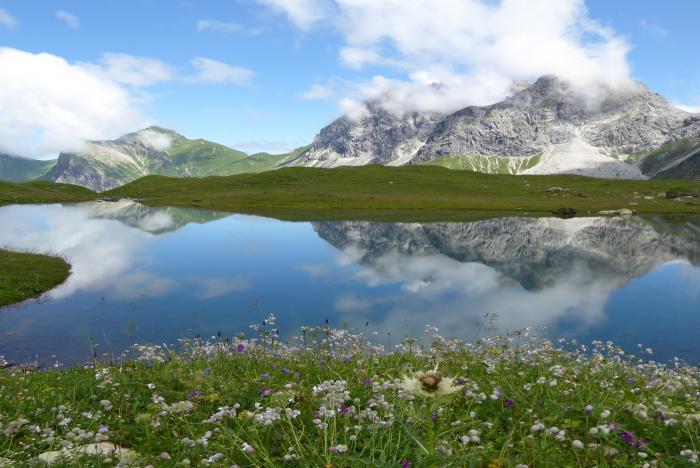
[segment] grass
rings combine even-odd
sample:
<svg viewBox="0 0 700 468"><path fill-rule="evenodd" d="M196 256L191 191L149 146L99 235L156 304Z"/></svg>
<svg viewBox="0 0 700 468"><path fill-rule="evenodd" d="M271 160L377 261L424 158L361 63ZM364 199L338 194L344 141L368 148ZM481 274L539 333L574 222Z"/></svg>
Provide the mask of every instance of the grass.
<svg viewBox="0 0 700 468"><path fill-rule="evenodd" d="M574 208L579 215L594 214L601 210L631 208L641 213L686 214L700 213L700 205L693 200L674 201L657 196L673 189L691 193L700 193L700 183L692 181L657 181L609 180L566 175L550 176L520 176L485 174L467 171L457 171L431 166L385 167L381 165L330 169L304 168L287 168L263 173L198 179L174 179L163 177L146 177L106 193L104 195L134 197L148 205L193 207L265 215L285 219L359 219L393 221L430 221L467 220L486 216L518 213L543 214L565 207ZM560 192L547 191L554 186L565 188Z"/></svg>
<svg viewBox="0 0 700 468"><path fill-rule="evenodd" d="M28 299L37 297L65 281L70 272L70 266L61 258L38 254L13 252L0 249L0 307L21 302Z"/></svg>
<svg viewBox="0 0 700 468"><path fill-rule="evenodd" d="M131 462L139 466L223 466L260 467L287 466L458 467L691 466L698 456L700 413L698 368L678 363L668 367L650 360L652 350L639 348L638 358L608 343L594 342L590 348L573 343L554 344L539 339L526 329L507 336L483 339L473 344L441 337L434 328L426 327L426 337L406 340L388 353L356 331L307 328L291 343L278 342L274 316L254 328L258 335L250 340L240 335L182 342L177 350L159 346L136 346L131 361L37 372L14 368L0 374L0 452L10 466L42 466L33 460L43 452L107 441L129 450ZM119 457L106 455L63 460L58 466L113 466ZM418 372L437 368L439 375L422 376ZM430 393L437 378L447 386Z"/></svg>
<svg viewBox="0 0 700 468"><path fill-rule="evenodd" d="M87 201L100 197L96 193L86 188L78 186L65 184L61 184L45 181L37 181L19 184L0 181L0 205L13 204L26 204L30 203L34 204L51 203L76 202Z"/></svg>
<svg viewBox="0 0 700 468"><path fill-rule="evenodd" d="M671 191L700 194L700 181L653 180L645 181L599 179L568 175L546 176L517 176L458 171L432 166L386 167L380 165L329 169L307 168L286 168L261 173L199 178L172 178L161 176L148 176L113 190L99 194L78 187L40 182L25 184L0 183L0 203L39 203L81 201L103 197L128 197L137 199L146 205L188 207L261 215L290 220L339 220L414 221L464 221L507 214L536 215L548 214L563 207L575 208L577 215L594 214L601 210L628 208L646 214L700 214L700 204L695 199L669 200L658 195ZM548 191L553 187L562 187L563 191Z"/></svg>

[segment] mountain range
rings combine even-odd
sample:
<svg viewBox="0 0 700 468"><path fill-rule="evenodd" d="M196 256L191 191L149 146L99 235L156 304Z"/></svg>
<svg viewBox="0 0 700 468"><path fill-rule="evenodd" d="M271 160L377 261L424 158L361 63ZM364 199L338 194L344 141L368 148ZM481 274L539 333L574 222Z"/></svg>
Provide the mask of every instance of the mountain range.
<svg viewBox="0 0 700 468"><path fill-rule="evenodd" d="M333 167L345 165L383 164L388 165L431 164L490 173L531 174L553 174L562 173L624 179L665 178L700 179L700 114L691 114L672 105L663 97L637 82L623 89L601 88L583 91L553 76L545 76L515 92L512 96L490 106L470 106L450 114L414 111L398 115L389 111L377 100L366 101L366 114L357 120L343 115L321 130L310 145L285 154L249 154L206 140L190 140L172 130L152 127L108 141L89 141L80 152L61 153L56 161L43 161L0 155L0 179L16 182L38 179L81 185L103 192L150 174L178 177L197 177L265 171L287 166Z"/></svg>

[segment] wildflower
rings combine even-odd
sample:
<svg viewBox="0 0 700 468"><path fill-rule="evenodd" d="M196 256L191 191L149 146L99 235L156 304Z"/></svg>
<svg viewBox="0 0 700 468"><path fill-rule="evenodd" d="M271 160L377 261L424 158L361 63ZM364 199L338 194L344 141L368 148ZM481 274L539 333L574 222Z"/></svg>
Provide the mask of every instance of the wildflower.
<svg viewBox="0 0 700 468"><path fill-rule="evenodd" d="M241 447L242 451L248 454L254 453L255 451L255 450L252 446L245 442L244 442Z"/></svg>
<svg viewBox="0 0 700 468"><path fill-rule="evenodd" d="M371 386L373 384L372 380L368 379L367 379L362 382L362 384L365 386Z"/></svg>
<svg viewBox="0 0 700 468"><path fill-rule="evenodd" d="M99 403L105 411L108 411L112 409L113 408L112 403L108 400L101 400Z"/></svg>
<svg viewBox="0 0 700 468"><path fill-rule="evenodd" d="M201 391L190 391L187 396L187 399L191 401L192 400L205 394Z"/></svg>
<svg viewBox="0 0 700 468"><path fill-rule="evenodd" d="M246 348L246 347L243 343L239 343L236 348L237 352L245 352Z"/></svg>
<svg viewBox="0 0 700 468"><path fill-rule="evenodd" d="M263 375L262 373L262 378L265 379L269 379L270 375L269 377L269 373L264 373Z"/></svg>
<svg viewBox="0 0 700 468"><path fill-rule="evenodd" d="M576 440L572 441L572 447L578 449L582 449L584 448L584 444L579 440Z"/></svg>
<svg viewBox="0 0 700 468"><path fill-rule="evenodd" d="M610 410L605 409L607 410L602 411L600 415L601 418L603 419L607 419L611 414Z"/></svg>
<svg viewBox="0 0 700 468"><path fill-rule="evenodd" d="M401 387L405 390L417 395L434 398L450 395L461 390L464 386L455 385L454 379L448 377L444 377L436 370L426 372L417 372L413 378L405 377L401 383Z"/></svg>
<svg viewBox="0 0 700 468"><path fill-rule="evenodd" d="M260 391L261 395L266 396L270 395L271 391L272 390L268 387L263 387L259 389L261 390Z"/></svg>
<svg viewBox="0 0 700 468"><path fill-rule="evenodd" d="M508 399L504 401L504 404L503 404L506 409L512 409L514 406L514 402L512 399Z"/></svg>
<svg viewBox="0 0 700 468"><path fill-rule="evenodd" d="M593 406L589 404L585 406L584 409L585 412L590 415L591 414L593 410Z"/></svg>
<svg viewBox="0 0 700 468"><path fill-rule="evenodd" d="M410 460L406 459L401 461L401 468L410 468L412 467L412 463Z"/></svg>

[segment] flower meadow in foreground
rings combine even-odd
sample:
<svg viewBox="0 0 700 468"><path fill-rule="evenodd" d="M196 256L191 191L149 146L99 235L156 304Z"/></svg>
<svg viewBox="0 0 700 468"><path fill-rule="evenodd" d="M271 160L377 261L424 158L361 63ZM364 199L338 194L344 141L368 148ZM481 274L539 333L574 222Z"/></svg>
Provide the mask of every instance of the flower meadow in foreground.
<svg viewBox="0 0 700 468"><path fill-rule="evenodd" d="M363 333L320 327L302 329L301 336L285 343L278 340L274 316L253 328L254 336L215 337L210 340L184 340L175 347L138 345L120 365L95 364L69 369L30 371L20 366L0 372L0 466L41 466L51 451L55 466L174 466L269 467L274 466L325 467L372 466L403 467L441 466L508 467L613 466L638 467L698 465L700 445L700 371L679 361L663 364L650 360L650 349L631 356L610 343L548 342L529 329L472 343L443 338L430 326L423 338L409 338L389 351L375 345Z"/></svg>

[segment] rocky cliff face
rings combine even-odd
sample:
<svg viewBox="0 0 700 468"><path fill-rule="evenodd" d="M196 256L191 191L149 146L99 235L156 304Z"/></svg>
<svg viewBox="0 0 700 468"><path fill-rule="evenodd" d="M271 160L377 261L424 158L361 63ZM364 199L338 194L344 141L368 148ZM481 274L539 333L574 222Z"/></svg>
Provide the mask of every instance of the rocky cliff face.
<svg viewBox="0 0 700 468"><path fill-rule="evenodd" d="M486 107L468 107L448 116L419 113L408 114L400 118L387 113L376 102L367 107L370 115L356 122L344 117L335 121L321 131L303 164L346 165L373 162L388 164L424 163L447 157L502 158L522 159L538 157L537 164L508 164L515 172L542 173L572 173L605 177L642 178L638 165L626 162L628 155L650 152L666 143L700 134L700 117L689 114L669 104L663 97L650 91L641 82L624 90L602 89L579 91L555 77L546 76L501 102ZM486 167L505 167L498 164L480 164Z"/></svg>
<svg viewBox="0 0 700 468"><path fill-rule="evenodd" d="M445 115L435 113L413 112L399 117L385 110L376 102L368 102L369 115L358 120L342 117L323 129L315 138L312 146L301 161L304 166L333 167L341 165L362 165L371 163L393 165L402 165L411 161L419 149L423 146L434 127Z"/></svg>
<svg viewBox="0 0 700 468"><path fill-rule="evenodd" d="M382 269L381 258L390 254L421 256L441 254L461 262L478 262L492 267L530 289L540 289L552 284L564 275L574 272L593 281L605 276L623 283L644 274L660 264L677 259L687 260L696 265L700 264L700 238L694 230L697 226L691 226L686 231L655 229L654 224L635 218L579 218L566 220L555 218L498 218L471 223L389 224L365 222L320 222L313 225L319 236L337 248L359 251L363 263Z"/></svg>

